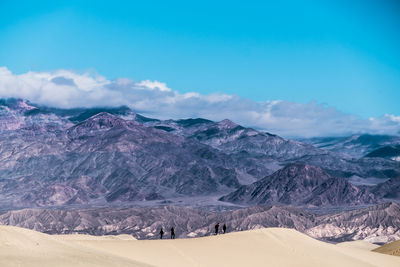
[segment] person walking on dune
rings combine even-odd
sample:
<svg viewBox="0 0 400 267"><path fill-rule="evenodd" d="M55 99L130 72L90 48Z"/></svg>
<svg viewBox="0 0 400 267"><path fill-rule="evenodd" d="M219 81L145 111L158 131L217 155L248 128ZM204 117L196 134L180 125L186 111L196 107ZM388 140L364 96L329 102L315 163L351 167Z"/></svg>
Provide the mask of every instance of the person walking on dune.
<svg viewBox="0 0 400 267"><path fill-rule="evenodd" d="M222 230L223 228L223 234L227 233L226 232L226 228L227 230L226 224L224 224Z"/></svg>
<svg viewBox="0 0 400 267"><path fill-rule="evenodd" d="M172 227L170 231L171 231L171 239L175 239L175 234L174 227Z"/></svg>
<svg viewBox="0 0 400 267"><path fill-rule="evenodd" d="M215 235L217 235L219 231L219 224L218 222L215 226Z"/></svg>
<svg viewBox="0 0 400 267"><path fill-rule="evenodd" d="M164 234L163 228L162 227L159 233L160 235L160 239L164 238L163 237L163 233Z"/></svg>

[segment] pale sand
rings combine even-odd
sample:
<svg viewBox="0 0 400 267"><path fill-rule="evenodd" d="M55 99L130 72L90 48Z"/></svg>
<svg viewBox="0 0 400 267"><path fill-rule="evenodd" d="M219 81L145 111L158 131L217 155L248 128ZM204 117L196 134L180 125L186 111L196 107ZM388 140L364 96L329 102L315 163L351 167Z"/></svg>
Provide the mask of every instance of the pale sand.
<svg viewBox="0 0 400 267"><path fill-rule="evenodd" d="M343 242L336 245L345 248L355 248L363 250L370 251L378 248L381 246L374 244L370 243L366 241L360 240L356 240L358 241Z"/></svg>
<svg viewBox="0 0 400 267"><path fill-rule="evenodd" d="M389 255L400 256L400 240L398 240L384 245L374 250L376 252L387 254Z"/></svg>
<svg viewBox="0 0 400 267"><path fill-rule="evenodd" d="M91 266L95 267L118 266L129 266L144 267L149 265L139 263L133 260L116 256L112 254L76 244L60 240L53 236L22 228L7 226L0 226L0 267L16 266L43 267L47 266L51 267L56 266L62 267L67 266Z"/></svg>
<svg viewBox="0 0 400 267"><path fill-rule="evenodd" d="M0 226L0 266L19 266L14 263L20 262L22 266L107 266L107 261L109 266L145 266L143 262L155 266L165 266L182 267L199 266L210 267L279 266L330 267L347 266L351 267L364 266L389 267L400 266L400 257L391 256L369 251L365 248L366 244L356 246L352 244L337 245L325 243L311 238L294 230L281 228L272 228L240 232L200 238L167 240L127 240L94 238L94 240L73 235L69 237L61 236L51 236L24 229L14 227Z"/></svg>
<svg viewBox="0 0 400 267"><path fill-rule="evenodd" d="M96 236L84 234L65 234L63 235L52 235L52 237L56 237L58 240L71 241L85 241L90 240L95 241L95 240L99 241L104 240L132 240L130 241L136 240L133 236L126 234L116 235L112 235Z"/></svg>

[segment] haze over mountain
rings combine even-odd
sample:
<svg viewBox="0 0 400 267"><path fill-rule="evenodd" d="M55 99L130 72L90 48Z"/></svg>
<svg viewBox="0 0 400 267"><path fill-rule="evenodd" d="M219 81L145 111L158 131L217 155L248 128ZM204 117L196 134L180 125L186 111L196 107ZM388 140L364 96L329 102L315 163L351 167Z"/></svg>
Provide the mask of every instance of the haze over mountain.
<svg viewBox="0 0 400 267"><path fill-rule="evenodd" d="M329 151L335 152L347 157L360 158L383 148L395 146L400 144L400 137L391 135L382 135L361 134L343 137L321 137L306 139L300 139L303 141L311 144L319 148ZM389 158L394 157L398 154L385 155L383 154L376 154L377 157L385 157ZM373 158L374 154L371 155Z"/></svg>

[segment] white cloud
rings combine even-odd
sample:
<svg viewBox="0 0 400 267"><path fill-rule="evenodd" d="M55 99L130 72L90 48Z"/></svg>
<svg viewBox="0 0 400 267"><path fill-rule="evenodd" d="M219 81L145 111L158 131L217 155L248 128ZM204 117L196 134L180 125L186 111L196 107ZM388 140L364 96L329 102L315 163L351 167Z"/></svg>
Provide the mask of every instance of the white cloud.
<svg viewBox="0 0 400 267"><path fill-rule="evenodd" d="M278 100L262 102L257 102L239 97L234 95L218 94L203 95L196 92L182 94L167 87L165 83L147 80L138 82L130 79L109 80L102 76L86 73L80 74L72 71L62 70L51 72L30 72L18 75L14 74L5 67L0 67L0 98L6 98L10 97L26 99L38 104L63 108L125 105L144 115L162 119L200 117L216 120L230 119L240 124L253 127L289 137L297 136L301 137L339 135L345 135L355 133L361 133L398 134L400 129L400 116L388 114L378 118L362 119L353 115L345 114L332 107L314 102L303 104Z"/></svg>
<svg viewBox="0 0 400 267"><path fill-rule="evenodd" d="M138 86L142 86L144 89L148 89L155 90L157 89L161 91L171 91L171 89L167 87L168 86L164 83L157 81L156 81L145 80L138 83L137 84Z"/></svg>

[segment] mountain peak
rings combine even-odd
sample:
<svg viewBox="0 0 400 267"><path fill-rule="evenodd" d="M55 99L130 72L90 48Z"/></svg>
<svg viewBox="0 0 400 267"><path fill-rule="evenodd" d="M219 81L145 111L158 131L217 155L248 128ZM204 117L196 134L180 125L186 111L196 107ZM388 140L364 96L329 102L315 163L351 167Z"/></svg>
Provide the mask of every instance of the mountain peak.
<svg viewBox="0 0 400 267"><path fill-rule="evenodd" d="M101 112L89 118L82 122L87 126L97 126L101 128L110 128L118 126L122 126L125 125L125 120L122 119L116 116L106 112Z"/></svg>
<svg viewBox="0 0 400 267"><path fill-rule="evenodd" d="M228 119L226 119L222 120L223 121L218 122L218 126L222 129L223 128L234 128L239 126L239 125Z"/></svg>
<svg viewBox="0 0 400 267"><path fill-rule="evenodd" d="M278 173L286 175L289 177L300 176L308 176L326 178L330 178L330 177L324 170L319 167L299 162L295 162L287 165L276 173L278 174Z"/></svg>
<svg viewBox="0 0 400 267"><path fill-rule="evenodd" d="M101 112L95 115L94 115L70 128L69 133L72 134L72 133L80 135L89 132L102 130L106 130L117 127L129 127L134 126L140 123L133 121L128 121L106 112Z"/></svg>

